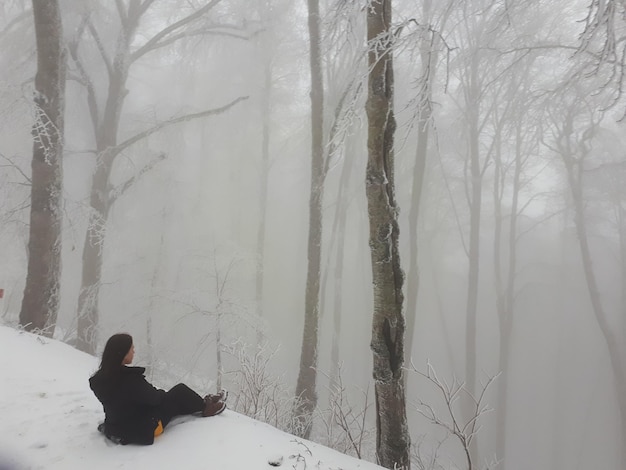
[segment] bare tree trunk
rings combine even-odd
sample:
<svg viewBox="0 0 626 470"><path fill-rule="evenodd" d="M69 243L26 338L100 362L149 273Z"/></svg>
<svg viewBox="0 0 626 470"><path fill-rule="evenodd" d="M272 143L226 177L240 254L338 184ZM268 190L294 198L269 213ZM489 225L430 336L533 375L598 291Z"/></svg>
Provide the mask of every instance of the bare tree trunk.
<svg viewBox="0 0 626 470"><path fill-rule="evenodd" d="M99 292L101 285L102 267L108 217L111 205L110 184L109 180L115 158L119 152L115 151L120 118L126 96L125 85L128 73L130 46L140 17L133 17L129 8L127 23L119 35L112 67L109 74L109 84L103 116L101 121L94 118L94 131L96 139L96 168L92 176L89 223L85 237L83 249L81 284L77 310L77 349L94 355L98 341L99 309ZM98 111L91 107L92 114L98 115Z"/></svg>
<svg viewBox="0 0 626 470"><path fill-rule="evenodd" d="M417 314L417 304L419 285L418 246L418 235L419 213L422 196L422 191L425 174L431 116L432 112L431 104L432 94L432 89L430 85L431 75L430 68L431 52L424 50L422 45L421 55L424 71L422 79L427 82L424 86L424 96L418 98L420 108L417 121L417 143L409 217L409 242L410 246L408 275L407 276L407 326L405 356L406 363L411 361ZM430 44L429 40L424 42Z"/></svg>
<svg viewBox="0 0 626 470"><path fill-rule="evenodd" d="M268 189L269 169L269 155L271 112L270 102L272 82L272 69L271 58L268 53L269 46L264 38L258 43L263 55L263 85L260 108L262 123L261 166L259 181L259 220L257 230L256 288L256 312L259 319L263 317L265 246ZM257 334L257 342L259 347L263 342L262 328L259 328ZM261 8L267 8L267 12L261 11L261 18L271 15L269 3Z"/></svg>
<svg viewBox="0 0 626 470"><path fill-rule="evenodd" d="M477 311L480 251L480 230L482 199L482 175L479 160L479 142L478 117L474 108L478 104L470 99L469 110L470 120L469 124L470 180L470 222L468 279L466 309L466 324L465 365L467 389L472 395L476 393L476 385L477 353L476 346L477 324ZM470 449L472 455L477 461L477 439L473 439ZM466 401L465 417L472 416L472 403ZM474 98L478 95L470 93Z"/></svg>
<svg viewBox="0 0 626 470"><path fill-rule="evenodd" d="M368 160L366 174L366 190L370 228L369 235L373 280L374 305L372 328L373 375L375 382L375 392L377 419L376 451L379 464L390 469L410 469L410 437L408 433L403 372L405 321L403 314L403 288L404 275L401 268L398 244L399 235L398 210L395 198L394 167L394 134L396 125L393 109L393 91L394 83L391 24L391 0L372 0L367 10L368 61L369 65L368 92L366 107L368 122Z"/></svg>
<svg viewBox="0 0 626 470"><path fill-rule="evenodd" d="M95 355L98 336L97 331L99 320L98 300L101 283L102 264L106 226L110 205L108 198L107 186L110 170L102 165L97 167L92 179L92 186L90 198L90 207L91 211L83 247L81 285L78 302L77 331L77 341L76 346L79 350Z"/></svg>
<svg viewBox="0 0 626 470"><path fill-rule="evenodd" d="M108 80L104 110L100 112L95 91L95 82L87 73L78 54L78 47L88 19L80 26L78 37L70 43L69 49L87 93L87 101L96 140L96 168L92 177L89 225L85 238L81 284L77 312L78 318L77 347L85 352L94 353L98 340L99 311L98 306L108 215L111 207L119 196L136 181L135 177L128 180L113 194L110 176L116 158L121 152L135 143L168 126L190 120L221 113L248 97L241 97L222 107L181 116L159 123L118 144L118 133L121 115L127 93L126 86L129 68L136 60L151 51L161 48L185 37L181 32L222 0L211 0L185 17L157 32L131 53L131 46L141 19L152 4L152 0L143 2L116 2L120 23L120 28L113 57L108 57L105 49L100 49L100 56L105 65ZM162 156L142 169L140 175L151 169L156 161L161 160ZM98 43L97 34L90 30Z"/></svg>
<svg viewBox="0 0 626 470"><path fill-rule="evenodd" d="M607 346L611 365L613 370L616 396L619 405L622 439L621 454L622 464L626 463L626 374L620 352L619 343L607 320L598 289L596 277L592 265L592 258L588 240L586 223L584 219L584 203L582 192L581 174L576 175L571 158L565 158L572 193L575 212L575 223L586 281L591 302L596 319Z"/></svg>
<svg viewBox="0 0 626 470"><path fill-rule="evenodd" d="M62 169L64 118L65 74L66 70L63 43L63 30L58 0L32 0L37 48L37 71L35 79L35 96L36 120L33 126L33 149L31 187L31 204L28 251L28 270L19 321L28 331L41 330L44 335L52 337L58 314L60 295L62 207L63 174Z"/></svg>
<svg viewBox="0 0 626 470"><path fill-rule="evenodd" d="M621 460L622 468L626 468L626 373L618 339L608 321L606 312L602 303L595 274L592 263L592 257L588 239L588 231L584 213L585 203L583 195L583 161L587 151L586 142L580 143L582 155L578 156L572 145L573 124L574 118L571 113L565 119L562 133L559 137L559 149L567 172L568 180L572 195L575 225L586 283L592 307L598 326L606 344L614 377L615 393L619 408L622 444L621 449ZM593 135L593 127L587 130L588 135Z"/></svg>
<svg viewBox="0 0 626 470"><path fill-rule="evenodd" d="M618 203L617 212L617 225L619 236L620 260L621 288L621 307L622 329L622 340L623 338L622 347L623 355L626 355L626 216L625 211L622 205Z"/></svg>
<svg viewBox="0 0 626 470"><path fill-rule="evenodd" d="M337 240L337 246L335 266L333 276L333 295L334 295L332 312L333 322L329 382L332 389L338 385L339 381L340 348L341 336L341 324L343 305L343 285L346 232L346 226L348 209L350 202L348 195L346 193L352 175L355 157L351 138L348 138L340 180L337 201L337 211L335 221L337 228L336 232Z"/></svg>
<svg viewBox="0 0 626 470"><path fill-rule="evenodd" d="M216 383L216 392L219 393L222 388L224 368L223 369L222 357L221 353L223 348L222 341L222 312L221 301L216 314L216 372L217 376Z"/></svg>
<svg viewBox="0 0 626 470"><path fill-rule="evenodd" d="M305 313L299 373L296 386L296 395L299 399L295 414L301 425L299 431L300 437L309 438L311 430L310 417L317 404L317 397L316 393L318 342L321 251L322 235L322 209L324 177L323 116L323 100L324 96L321 57L320 17L318 0L308 0L308 21L310 40L311 102L311 127L312 131L311 180L309 212L308 264L305 300Z"/></svg>
<svg viewBox="0 0 626 470"><path fill-rule="evenodd" d="M417 306L420 281L418 259L418 231L420 208L424 183L432 122L432 104L433 78L435 77L439 55L438 48L440 42L435 31L430 29L423 32L419 40L419 50L422 68L420 79L420 93L417 98L419 109L417 115L417 141L409 217L409 266L407 276L407 303L406 316L407 322L405 352L405 361L410 362L412 356L417 317ZM432 0L423 0L423 18L426 23L431 21ZM441 26L446 23L449 12L441 18Z"/></svg>
<svg viewBox="0 0 626 470"><path fill-rule="evenodd" d="M513 182L511 188L511 204L508 228L506 274L502 274L502 229L504 217L502 213L502 200L505 181L502 168L501 154L498 150L494 159L494 183L495 221L494 254L496 297L496 308L498 315L499 335L499 368L500 373L498 385L496 427L496 456L502 463L504 469L506 465L506 436L509 372L509 368L511 352L511 337L513 325L515 283L517 266L517 229L520 183L523 161L521 145L522 141L521 129L518 124L516 131L516 149Z"/></svg>

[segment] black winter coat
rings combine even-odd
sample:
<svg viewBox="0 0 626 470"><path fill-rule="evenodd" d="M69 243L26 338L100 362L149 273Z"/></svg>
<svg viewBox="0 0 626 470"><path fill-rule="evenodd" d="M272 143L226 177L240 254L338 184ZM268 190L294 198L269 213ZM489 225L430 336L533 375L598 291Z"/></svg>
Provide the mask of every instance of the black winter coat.
<svg viewBox="0 0 626 470"><path fill-rule="evenodd" d="M90 387L104 408L105 416L105 434L120 438L122 444L140 444L149 445L154 443L154 432L158 422L158 408L167 392L151 385L144 377L145 368L123 366L119 374L112 377L106 375L99 371L89 379Z"/></svg>

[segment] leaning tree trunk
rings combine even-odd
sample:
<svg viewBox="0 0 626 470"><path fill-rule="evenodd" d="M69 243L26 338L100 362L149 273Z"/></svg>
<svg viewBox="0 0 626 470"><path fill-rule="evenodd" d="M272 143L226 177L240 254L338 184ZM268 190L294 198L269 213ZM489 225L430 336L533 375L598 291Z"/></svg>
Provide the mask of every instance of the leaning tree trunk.
<svg viewBox="0 0 626 470"><path fill-rule="evenodd" d="M368 120L368 160L366 174L366 191L370 229L369 234L373 281L374 306L372 326L373 375L375 382L375 392L377 419L376 451L379 464L390 469L410 469L410 437L408 433L403 372L405 322L403 314L403 295L402 290L404 275L401 269L398 242L399 235L398 214L394 191L394 142L395 120L393 110L393 73L391 19L391 0L372 0L367 11L368 60L369 64L368 93L366 108Z"/></svg>
<svg viewBox="0 0 626 470"><path fill-rule="evenodd" d="M582 163L574 161L573 153L568 149L561 155L567 171L570 188L572 194L575 213L574 219L583 268L593 312L606 344L613 373L616 398L618 403L621 433L621 467L626 469L626 375L623 357L621 353L618 336L610 326L605 309L602 303L597 280L592 264L592 257L588 239L588 230L585 219L584 212L585 204L583 194Z"/></svg>
<svg viewBox="0 0 626 470"><path fill-rule="evenodd" d="M299 424L298 434L302 437L309 438L311 430L311 415L317 404L316 381L319 311L320 277L322 230L322 208L324 176L323 167L323 86L321 57L319 0L308 0L309 15L308 19L310 39L311 102L312 155L309 212L308 264L305 299L305 313L299 373L296 387L297 405L295 411L295 416Z"/></svg>
<svg viewBox="0 0 626 470"><path fill-rule="evenodd" d="M42 330L46 336L53 336L59 307L61 265L62 191L62 164L64 121L65 60L63 45L63 31L58 0L33 0L33 9L38 58L35 82L35 98L36 118L33 128L33 150L31 186L31 205L28 249L29 253L28 270L19 321L28 330Z"/></svg>

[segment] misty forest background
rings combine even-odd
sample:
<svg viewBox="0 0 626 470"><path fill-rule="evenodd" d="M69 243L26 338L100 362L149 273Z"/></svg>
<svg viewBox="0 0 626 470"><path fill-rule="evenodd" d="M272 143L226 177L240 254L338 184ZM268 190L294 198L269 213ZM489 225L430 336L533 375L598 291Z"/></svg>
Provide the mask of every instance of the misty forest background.
<svg viewBox="0 0 626 470"><path fill-rule="evenodd" d="M62 172L57 194L62 212L59 291L39 293L58 303L58 314L39 329L96 355L110 334L124 330L134 335L138 364L148 364L151 378L165 385L184 379L200 388L230 388L233 408L288 430L303 430L290 412L299 408L293 397L309 394L315 405L310 438L363 458L376 461L376 413L371 346L374 296L366 177L368 161L368 62L366 18L371 6L364 0L292 1L60 0L65 81ZM626 469L626 182L624 75L626 47L626 6L618 0L394 0L391 26L377 45L393 55L395 130L393 157L395 194L403 284L405 393L412 468ZM41 105L34 99L37 47L31 2L7 0L0 5L0 273L2 324L33 326L22 320L28 269L33 148L49 130L36 131ZM316 3L320 15L309 14Z"/></svg>

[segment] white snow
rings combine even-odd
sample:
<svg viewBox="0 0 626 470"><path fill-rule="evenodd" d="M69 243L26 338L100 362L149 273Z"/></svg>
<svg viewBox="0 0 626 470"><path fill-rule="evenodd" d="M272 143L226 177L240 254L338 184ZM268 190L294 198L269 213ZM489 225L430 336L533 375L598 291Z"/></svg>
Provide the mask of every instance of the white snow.
<svg viewBox="0 0 626 470"><path fill-rule="evenodd" d="M63 343L6 327L0 325L0 470L51 469L73 470L78 469L178 469L247 470L280 468L300 470L381 470L380 466L350 457L318 444L298 438L230 410L211 418L192 417L176 418L152 446L115 445L105 439L95 428L104 417L101 405L89 389L88 378L97 369L98 360Z"/></svg>

